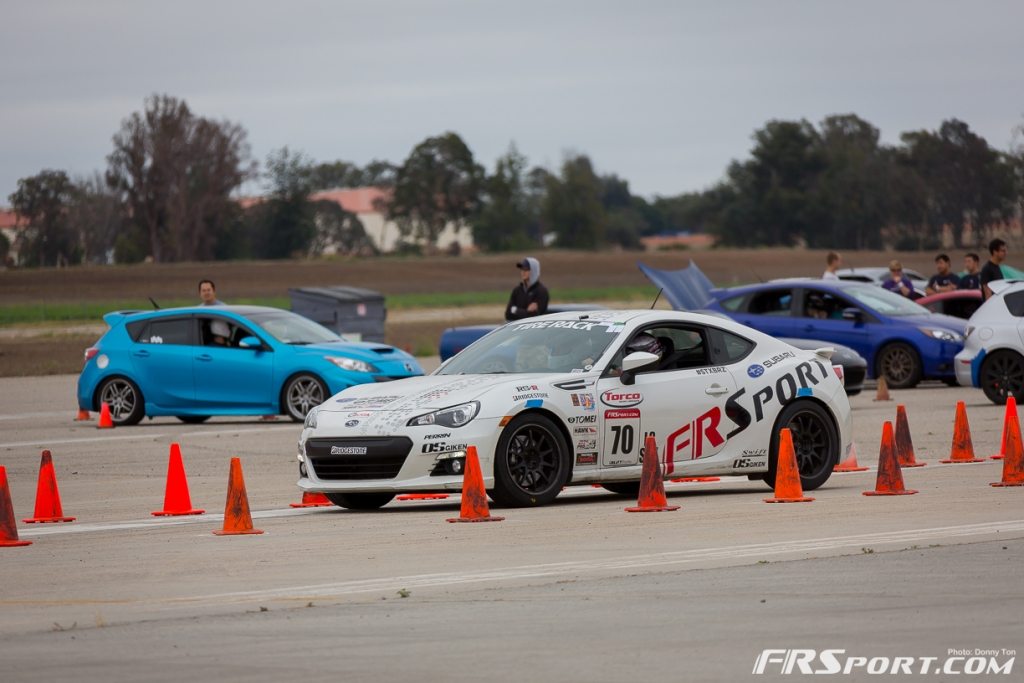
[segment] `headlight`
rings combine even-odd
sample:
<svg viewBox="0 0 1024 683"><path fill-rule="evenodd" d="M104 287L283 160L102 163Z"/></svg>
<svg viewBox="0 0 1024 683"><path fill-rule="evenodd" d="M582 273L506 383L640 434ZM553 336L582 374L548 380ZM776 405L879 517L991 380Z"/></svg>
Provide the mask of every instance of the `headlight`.
<svg viewBox="0 0 1024 683"><path fill-rule="evenodd" d="M964 336L956 332L939 328L934 328L922 327L918 329L925 335L941 341L960 343L964 341Z"/></svg>
<svg viewBox="0 0 1024 683"><path fill-rule="evenodd" d="M413 418L408 422L406 426L431 426L436 425L453 428L464 426L474 418L479 409L480 403L475 401L443 409Z"/></svg>
<svg viewBox="0 0 1024 683"><path fill-rule="evenodd" d="M365 373L376 373L380 370L375 366L369 363L349 358L336 356L326 356L325 359L344 370Z"/></svg>
<svg viewBox="0 0 1024 683"><path fill-rule="evenodd" d="M317 429L317 421L318 417L319 407L313 407L307 414L304 421L304 429Z"/></svg>

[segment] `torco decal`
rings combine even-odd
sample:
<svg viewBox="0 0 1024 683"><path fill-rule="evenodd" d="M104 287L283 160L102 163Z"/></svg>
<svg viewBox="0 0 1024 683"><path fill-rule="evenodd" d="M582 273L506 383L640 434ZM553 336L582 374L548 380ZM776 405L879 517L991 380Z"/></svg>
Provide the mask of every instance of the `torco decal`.
<svg viewBox="0 0 1024 683"><path fill-rule="evenodd" d="M607 406L616 407L628 407L640 404L643 400L643 396L640 392L617 390L608 390L601 394L601 402Z"/></svg>
<svg viewBox="0 0 1024 683"><path fill-rule="evenodd" d="M726 442L718 430L722 416L721 409L716 406L675 431L668 436L666 448L666 463L669 474L672 470L672 464L675 460L696 459L712 454Z"/></svg>

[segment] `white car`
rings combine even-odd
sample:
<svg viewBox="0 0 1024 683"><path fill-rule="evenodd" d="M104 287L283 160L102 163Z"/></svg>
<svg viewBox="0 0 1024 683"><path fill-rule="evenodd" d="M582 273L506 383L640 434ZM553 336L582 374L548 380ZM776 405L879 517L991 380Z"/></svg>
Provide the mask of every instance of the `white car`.
<svg viewBox="0 0 1024 683"><path fill-rule="evenodd" d="M597 483L616 493L637 496L645 436L656 435L664 476L741 475L774 483L778 430L788 426L793 433L804 490L824 484L838 459L848 453L851 437L850 404L830 358L831 348L805 352L738 323L695 313L643 310L560 313L512 322L486 335L446 362L431 375L345 389L310 412L298 443L300 490L323 493L339 507L377 509L402 492L459 492L467 447L476 446L488 493L499 505L536 506L552 501L565 485Z"/></svg>
<svg viewBox="0 0 1024 683"><path fill-rule="evenodd" d="M1024 282L1013 280L1001 280L989 283L994 295L983 303L968 320L964 348L956 355L954 364L958 383L963 386L981 387L988 399L997 404L1005 404L1008 396L1013 395L1018 402L1024 400Z"/></svg>

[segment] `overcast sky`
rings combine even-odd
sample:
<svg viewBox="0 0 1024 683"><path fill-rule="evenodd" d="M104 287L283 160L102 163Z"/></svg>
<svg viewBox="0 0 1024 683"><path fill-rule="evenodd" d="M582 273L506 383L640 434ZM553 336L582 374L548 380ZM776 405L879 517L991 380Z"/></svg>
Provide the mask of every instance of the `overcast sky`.
<svg viewBox="0 0 1024 683"><path fill-rule="evenodd" d="M629 181L633 193L649 197L702 190L720 180L731 160L748 158L752 133L772 119L820 121L830 114L855 113L880 128L884 142L897 144L901 131L936 130L944 119L960 118L996 148L1008 149L1024 112L1024 1L776 0L665 1L453 0L222 1L0 0L0 204L7 204L19 178L58 168L77 176L104 169L114 133L151 93L165 93L184 99L197 115L236 122L246 129L254 158L262 162L270 151L285 146L318 161L348 160L361 165L377 157L400 164L418 142L449 130L459 133L488 171L513 141L530 162L556 171L567 152L587 153L600 173L615 173Z"/></svg>

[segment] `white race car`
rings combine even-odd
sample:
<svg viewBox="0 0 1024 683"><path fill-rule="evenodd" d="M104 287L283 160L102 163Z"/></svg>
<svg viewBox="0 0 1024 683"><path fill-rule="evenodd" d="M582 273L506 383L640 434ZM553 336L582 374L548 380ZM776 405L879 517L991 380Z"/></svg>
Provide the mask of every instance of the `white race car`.
<svg viewBox="0 0 1024 683"><path fill-rule="evenodd" d="M1006 403L1008 396L1013 395L1018 402L1024 400L1024 320L1024 282L1012 280L1002 280L989 283L994 295L978 308L969 319L963 350L956 355L954 365L958 382L963 386L980 387L991 402L1001 405Z"/></svg>
<svg viewBox="0 0 1024 683"><path fill-rule="evenodd" d="M848 453L851 439L850 405L830 358L831 348L805 352L735 322L694 313L644 310L561 313L512 322L481 338L428 376L346 389L309 412L298 445L300 490L323 493L339 507L372 510L388 503L396 493L460 491L467 447L476 446L488 494L501 505L528 506L550 503L565 485L597 483L616 493L637 496L645 436L656 435L665 478L704 475L744 475L774 484L778 429L792 429L804 490L816 489L828 479L837 460Z"/></svg>

